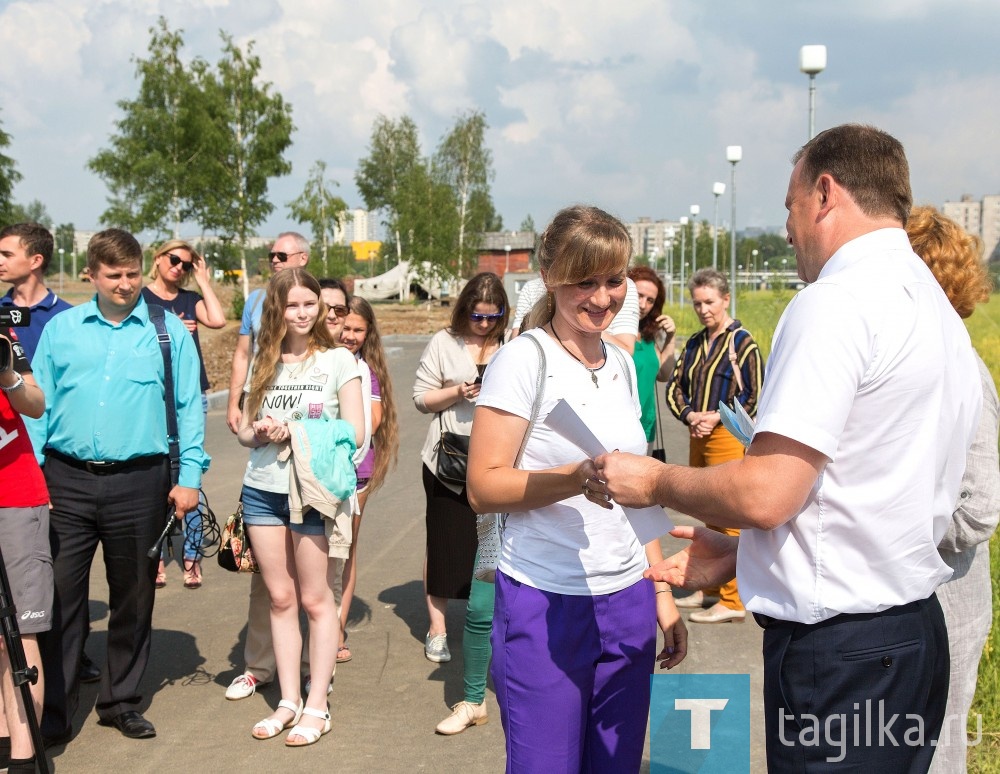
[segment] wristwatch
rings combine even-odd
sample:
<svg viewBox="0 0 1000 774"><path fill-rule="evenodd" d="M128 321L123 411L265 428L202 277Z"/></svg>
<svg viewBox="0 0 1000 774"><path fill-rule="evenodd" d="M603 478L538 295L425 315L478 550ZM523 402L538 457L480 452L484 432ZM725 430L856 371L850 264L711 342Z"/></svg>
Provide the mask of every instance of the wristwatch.
<svg viewBox="0 0 1000 774"><path fill-rule="evenodd" d="M19 372L15 381L12 385L8 386L0 384L0 389L5 393L9 393L24 387L25 382L22 375Z"/></svg>

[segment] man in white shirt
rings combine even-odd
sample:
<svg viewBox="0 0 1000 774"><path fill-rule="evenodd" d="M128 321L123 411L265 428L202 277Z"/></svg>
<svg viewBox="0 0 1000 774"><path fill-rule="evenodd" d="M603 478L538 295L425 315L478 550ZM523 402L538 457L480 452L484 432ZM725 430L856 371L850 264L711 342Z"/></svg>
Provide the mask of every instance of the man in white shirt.
<svg viewBox="0 0 1000 774"><path fill-rule="evenodd" d="M969 337L931 273L912 251L903 228L911 206L908 166L900 142L873 127L845 125L822 132L797 153L786 199L788 240L795 250L800 278L810 284L790 303L776 329L753 440L745 459L713 468L689 469L620 454L603 455L596 462L612 499L623 505L662 504L720 525L745 528L741 539L702 533L686 551L649 571L659 579L683 586L736 573L745 604L764 628L765 717L769 771L852 770L927 771L943 719L948 679L947 633L934 589L951 574L935 550L952 512L983 399Z"/></svg>

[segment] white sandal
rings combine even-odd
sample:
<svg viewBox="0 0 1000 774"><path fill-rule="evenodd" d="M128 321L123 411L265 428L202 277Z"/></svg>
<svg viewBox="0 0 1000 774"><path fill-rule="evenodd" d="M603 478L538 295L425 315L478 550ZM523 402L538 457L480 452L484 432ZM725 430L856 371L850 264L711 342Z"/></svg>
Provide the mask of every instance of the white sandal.
<svg viewBox="0 0 1000 774"><path fill-rule="evenodd" d="M307 746L315 743L324 735L331 731L331 718L328 705L326 711L317 710L309 707L304 707L303 714L322 719L325 721L322 729L296 725L290 730L286 738L285 745L291 747ZM305 741L297 742L293 742L288 739L293 736L301 736Z"/></svg>
<svg viewBox="0 0 1000 774"><path fill-rule="evenodd" d="M295 715L289 723L283 723L274 717L270 717L260 721L254 726L251 732L252 736L256 739L261 740L271 739L278 735L285 729L298 723L304 710L304 702L300 699L298 704L288 700L283 699L278 702L278 709L287 709ZM259 729L264 734L258 734Z"/></svg>

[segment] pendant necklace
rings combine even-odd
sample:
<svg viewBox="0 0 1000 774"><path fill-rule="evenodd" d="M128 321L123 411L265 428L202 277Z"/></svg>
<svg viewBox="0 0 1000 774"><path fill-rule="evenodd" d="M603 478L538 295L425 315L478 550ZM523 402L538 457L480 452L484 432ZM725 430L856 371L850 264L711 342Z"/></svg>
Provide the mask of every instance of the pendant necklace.
<svg viewBox="0 0 1000 774"><path fill-rule="evenodd" d="M557 341L567 353L583 366L590 374L593 383L595 388L599 389L599 385L596 371L602 367L604 363L593 368L589 367L581 358L575 355L565 346L554 327L554 322L550 320L549 324L551 330ZM607 358L605 342L601 339L602 359L606 362Z"/></svg>

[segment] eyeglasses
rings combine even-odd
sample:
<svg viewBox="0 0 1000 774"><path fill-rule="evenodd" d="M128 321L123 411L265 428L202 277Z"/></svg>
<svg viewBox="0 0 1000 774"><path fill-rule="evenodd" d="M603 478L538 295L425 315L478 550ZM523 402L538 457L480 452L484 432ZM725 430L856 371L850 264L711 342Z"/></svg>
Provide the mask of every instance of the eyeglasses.
<svg viewBox="0 0 1000 774"><path fill-rule="evenodd" d="M182 270L185 272L191 272L193 269L193 261L185 261L177 255L172 253L168 253L167 256L172 266L182 266Z"/></svg>
<svg viewBox="0 0 1000 774"><path fill-rule="evenodd" d="M349 308L344 305L334 305L329 307L330 311L332 311L337 317L341 318L345 318L349 313Z"/></svg>
<svg viewBox="0 0 1000 774"><path fill-rule="evenodd" d="M506 311L502 310L499 312L490 314L474 313L476 312L470 313L469 317L472 322L491 321L501 319L504 315Z"/></svg>
<svg viewBox="0 0 1000 774"><path fill-rule="evenodd" d="M270 260L277 260L282 263L286 263L290 256L301 254L305 254L304 251L299 251L290 253L282 252L276 252L272 251L268 253L268 255Z"/></svg>

